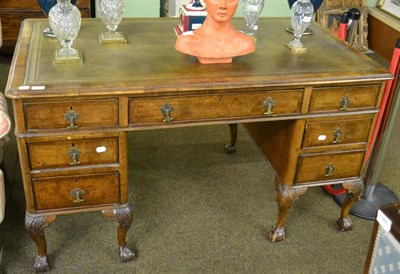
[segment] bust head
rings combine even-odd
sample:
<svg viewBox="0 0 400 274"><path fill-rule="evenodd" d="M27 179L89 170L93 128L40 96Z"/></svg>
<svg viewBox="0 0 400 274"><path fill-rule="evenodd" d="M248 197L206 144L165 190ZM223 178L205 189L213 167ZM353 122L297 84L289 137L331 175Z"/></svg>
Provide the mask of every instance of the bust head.
<svg viewBox="0 0 400 274"><path fill-rule="evenodd" d="M204 0L208 14L206 15L211 18L213 21L221 23L227 22L231 20L235 13L239 2L239 0Z"/></svg>
<svg viewBox="0 0 400 274"><path fill-rule="evenodd" d="M232 57L248 54L255 50L255 45L254 41L251 37L236 30L230 22L236 11L239 0L204 0L207 11L207 16L202 26L191 33L184 33L178 37L175 47L178 51L191 55L196 56L199 61L204 64L217 63L228 63L232 62Z"/></svg>

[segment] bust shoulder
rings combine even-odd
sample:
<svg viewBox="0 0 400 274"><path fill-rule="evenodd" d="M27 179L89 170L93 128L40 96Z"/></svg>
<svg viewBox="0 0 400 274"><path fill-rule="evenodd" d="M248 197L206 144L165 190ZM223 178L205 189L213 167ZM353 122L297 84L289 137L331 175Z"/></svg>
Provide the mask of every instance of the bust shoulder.
<svg viewBox="0 0 400 274"><path fill-rule="evenodd" d="M227 57L232 57L239 56L251 53L255 51L255 44L253 38L236 30L227 34L215 35L210 35L200 31L189 34L180 35L177 40L175 47L178 51L198 57L216 58Z"/></svg>

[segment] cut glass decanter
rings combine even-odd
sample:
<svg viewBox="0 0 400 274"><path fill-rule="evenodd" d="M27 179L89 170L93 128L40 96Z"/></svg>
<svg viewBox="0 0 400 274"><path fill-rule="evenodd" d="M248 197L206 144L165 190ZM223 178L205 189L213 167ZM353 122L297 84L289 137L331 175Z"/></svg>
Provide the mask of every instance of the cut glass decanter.
<svg viewBox="0 0 400 274"><path fill-rule="evenodd" d="M75 61L82 62L82 57L80 51L71 47L79 32L81 24L81 15L79 10L76 6L71 4L70 0L57 0L57 4L52 8L50 10L48 18L50 26L54 33L56 37L60 42L62 46L62 48L56 51L54 61L55 63L59 63Z"/></svg>

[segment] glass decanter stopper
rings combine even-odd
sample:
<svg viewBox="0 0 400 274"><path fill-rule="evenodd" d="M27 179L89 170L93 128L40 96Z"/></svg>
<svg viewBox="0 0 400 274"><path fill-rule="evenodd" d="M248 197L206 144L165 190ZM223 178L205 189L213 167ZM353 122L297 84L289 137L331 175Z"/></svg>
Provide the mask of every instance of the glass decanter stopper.
<svg viewBox="0 0 400 274"><path fill-rule="evenodd" d="M81 24L81 15L79 10L76 6L71 4L70 0L57 0L57 4L50 9L48 18L50 26L54 33L56 37L60 42L63 47L55 52L54 63L76 62L82 63L82 56L80 51L71 47L79 32Z"/></svg>
<svg viewBox="0 0 400 274"><path fill-rule="evenodd" d="M243 32L255 38L258 30L257 22L260 15L263 9L264 4L264 0L242 0L242 9L247 29Z"/></svg>
<svg viewBox="0 0 400 274"><path fill-rule="evenodd" d="M48 17L50 9L57 3L57 0L37 0L37 1L41 8L44 14ZM50 27L46 27L43 31L43 34L48 37L55 38L57 38ZM71 2L74 6L76 4L77 0L71 0Z"/></svg>
<svg viewBox="0 0 400 274"><path fill-rule="evenodd" d="M99 34L99 38L100 44L109 43L127 43L127 40L125 36L122 32L115 32L118 26L122 19L125 9L125 5L124 0L99 0L99 6L100 16L103 22L107 26L108 32L103 32Z"/></svg>
<svg viewBox="0 0 400 274"><path fill-rule="evenodd" d="M303 33L307 27L310 23L314 12L313 4L308 0L298 0L292 5L291 12L291 22L294 34L295 39L289 42L288 46L292 51L299 52L304 52L307 50L303 45L300 39Z"/></svg>

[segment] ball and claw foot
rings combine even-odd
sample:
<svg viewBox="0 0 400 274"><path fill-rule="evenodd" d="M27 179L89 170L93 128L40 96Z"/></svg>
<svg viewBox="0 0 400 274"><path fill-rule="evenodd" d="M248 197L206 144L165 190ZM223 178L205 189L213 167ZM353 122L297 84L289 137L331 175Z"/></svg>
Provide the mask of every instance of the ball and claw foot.
<svg viewBox="0 0 400 274"><path fill-rule="evenodd" d="M236 149L234 145L230 144L226 144L224 147L224 150L226 154L232 154L236 152Z"/></svg>
<svg viewBox="0 0 400 274"><path fill-rule="evenodd" d="M47 257L45 256L36 256L34 263L34 269L36 273L41 273L49 271L49 265L48 267Z"/></svg>
<svg viewBox="0 0 400 274"><path fill-rule="evenodd" d="M127 262L133 260L135 258L135 254L129 248L125 246L126 247L120 247L118 250L119 256L121 261L123 262Z"/></svg>
<svg viewBox="0 0 400 274"><path fill-rule="evenodd" d="M349 218L346 218L340 217L337 221L336 223L338 227L339 230L345 232L345 231L349 231L353 229L353 224Z"/></svg>
<svg viewBox="0 0 400 274"><path fill-rule="evenodd" d="M285 231L284 227L281 227L273 226L270 231L269 235L272 242L277 242L285 240Z"/></svg>

